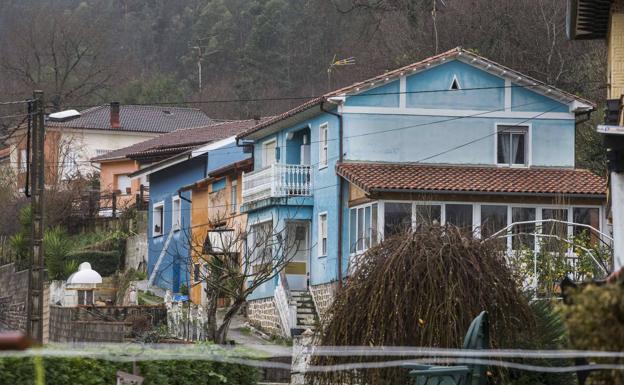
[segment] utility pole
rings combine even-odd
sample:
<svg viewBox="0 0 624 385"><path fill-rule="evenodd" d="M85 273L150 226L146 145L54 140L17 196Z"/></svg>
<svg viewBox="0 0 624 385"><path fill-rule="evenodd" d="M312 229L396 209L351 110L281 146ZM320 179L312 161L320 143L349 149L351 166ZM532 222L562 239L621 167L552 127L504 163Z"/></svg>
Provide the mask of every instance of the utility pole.
<svg viewBox="0 0 624 385"><path fill-rule="evenodd" d="M29 271L29 296L27 330L28 336L36 343L40 345L43 343L43 310L45 305L44 300L44 275L45 271L43 243L44 223L43 213L44 209L43 199L45 186L44 169L44 143L45 135L44 112L44 96L43 91L36 90L34 94L34 115L31 140L31 153L32 193L31 202L32 224L31 229L32 259Z"/></svg>

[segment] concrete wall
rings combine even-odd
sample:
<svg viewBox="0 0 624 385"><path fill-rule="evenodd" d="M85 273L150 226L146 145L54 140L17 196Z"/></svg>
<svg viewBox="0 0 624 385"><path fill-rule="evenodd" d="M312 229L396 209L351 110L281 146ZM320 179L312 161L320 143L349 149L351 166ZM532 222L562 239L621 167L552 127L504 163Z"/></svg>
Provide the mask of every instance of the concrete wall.
<svg viewBox="0 0 624 385"><path fill-rule="evenodd" d="M148 250L148 245L147 238L145 233L140 233L129 237L126 241L125 252L125 269L129 269L131 268L136 270L145 272L147 268ZM146 229L138 227L142 230Z"/></svg>

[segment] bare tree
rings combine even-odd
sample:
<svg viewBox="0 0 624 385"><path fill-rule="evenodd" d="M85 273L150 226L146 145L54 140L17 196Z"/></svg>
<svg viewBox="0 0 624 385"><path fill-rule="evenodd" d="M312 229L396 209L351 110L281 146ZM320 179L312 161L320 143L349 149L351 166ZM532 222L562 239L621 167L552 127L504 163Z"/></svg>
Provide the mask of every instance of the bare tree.
<svg viewBox="0 0 624 385"><path fill-rule="evenodd" d="M166 252L173 257L170 263L180 263L188 268L191 282L189 289L194 286L201 285L205 300L207 318L206 329L207 338L217 343L225 343L231 322L253 292L279 275L285 281L284 271L297 252L309 248L293 233L289 233L287 224L281 227L279 218L273 217L269 220L258 223L252 223L248 226L242 221L236 221L241 215L235 214L230 216L213 217L205 224L191 228L182 229L190 250L171 250ZM226 311L222 318L216 316L221 299L226 304ZM192 257L188 257L189 251ZM163 266L161 270L167 269Z"/></svg>
<svg viewBox="0 0 624 385"><path fill-rule="evenodd" d="M88 6L80 7L74 10L65 10L50 1L42 6L29 8L7 28L8 32L2 40L3 52L0 67L5 73L25 88L31 89L36 88L44 90L49 97L54 108L58 109L70 102L87 98L108 86L112 78L115 59L113 54L106 57L107 46L106 22L99 18L94 18ZM24 20L37 20L33 24Z"/></svg>

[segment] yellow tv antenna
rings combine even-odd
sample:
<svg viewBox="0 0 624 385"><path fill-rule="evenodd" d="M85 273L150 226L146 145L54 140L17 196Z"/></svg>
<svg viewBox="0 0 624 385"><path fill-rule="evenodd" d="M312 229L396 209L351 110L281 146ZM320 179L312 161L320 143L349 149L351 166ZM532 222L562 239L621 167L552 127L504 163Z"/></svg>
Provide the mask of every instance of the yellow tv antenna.
<svg viewBox="0 0 624 385"><path fill-rule="evenodd" d="M332 60L328 67L327 71L328 75L328 87L330 91L332 88L331 80L331 76L333 71L336 67L353 65L357 62L355 62L355 57L350 57L342 59L337 59L335 54Z"/></svg>

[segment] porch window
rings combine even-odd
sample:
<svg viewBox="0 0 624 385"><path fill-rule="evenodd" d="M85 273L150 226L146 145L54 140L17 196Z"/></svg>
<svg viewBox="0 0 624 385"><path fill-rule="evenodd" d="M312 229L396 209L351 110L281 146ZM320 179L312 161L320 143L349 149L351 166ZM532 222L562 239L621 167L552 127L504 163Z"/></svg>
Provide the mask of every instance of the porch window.
<svg viewBox="0 0 624 385"><path fill-rule="evenodd" d="M573 210L573 222L576 223L588 225L597 230L600 230L600 221L599 208L575 207ZM600 240L600 236L596 231L584 226L574 226L573 233L575 239L587 242L593 246L597 246Z"/></svg>
<svg viewBox="0 0 624 385"><path fill-rule="evenodd" d="M527 155L526 137L529 128L525 126L498 126L497 139L497 162L499 165L518 166L522 166L526 165Z"/></svg>
<svg viewBox="0 0 624 385"><path fill-rule="evenodd" d="M318 247L319 256L327 256L327 241L328 237L327 233L327 213L320 213L319 216L319 232L318 236L319 242L319 249Z"/></svg>
<svg viewBox="0 0 624 385"><path fill-rule="evenodd" d="M360 253L365 251L378 243L378 204L376 203L350 209L350 253Z"/></svg>
<svg viewBox="0 0 624 385"><path fill-rule="evenodd" d="M514 251L527 250L533 251L535 248L535 237L534 235L536 227L535 222L523 224L514 225L512 229L512 248ZM536 209L531 207L512 207L512 223L521 222L526 222L535 221L536 217Z"/></svg>
<svg viewBox="0 0 624 385"><path fill-rule="evenodd" d="M328 163L328 123L322 123L319 128L319 168L327 167Z"/></svg>
<svg viewBox="0 0 624 385"><path fill-rule="evenodd" d="M564 250L567 250L567 243L566 243L560 239L568 239L568 231L567 233L568 226L566 223L552 222L544 222L542 225L542 234L547 236L542 237L541 244L543 246L543 250L547 252L555 252ZM558 221L568 221L568 209L542 209L542 219L545 220L552 219Z"/></svg>
<svg viewBox="0 0 624 385"><path fill-rule="evenodd" d="M174 231L178 231L180 230L181 222L181 202L180 197L176 197L178 196L172 198L172 227Z"/></svg>
<svg viewBox="0 0 624 385"><path fill-rule="evenodd" d="M157 204L154 204L153 211L153 229L152 234L154 237L163 235L164 220L163 211L165 205L161 202Z"/></svg>
<svg viewBox="0 0 624 385"><path fill-rule="evenodd" d="M412 222L412 203L404 203L386 202L384 205L384 236L389 237L410 230Z"/></svg>
<svg viewBox="0 0 624 385"><path fill-rule="evenodd" d="M424 225L441 225L441 205L426 205L416 204L415 212L416 214L416 228L419 229Z"/></svg>
<svg viewBox="0 0 624 385"><path fill-rule="evenodd" d="M497 232L503 229L507 226L507 206L497 205L481 205L481 223L480 230L482 239L486 239ZM505 237L501 237L495 241L497 249L501 250L505 250L506 248L507 241Z"/></svg>
<svg viewBox="0 0 624 385"><path fill-rule="evenodd" d="M234 214L237 210L237 180L232 180L231 184L230 199L230 208L231 206L230 212Z"/></svg>
<svg viewBox="0 0 624 385"><path fill-rule="evenodd" d="M453 225L464 231L472 233L473 221L473 206L470 204L446 204L445 209L445 223L448 225Z"/></svg>

